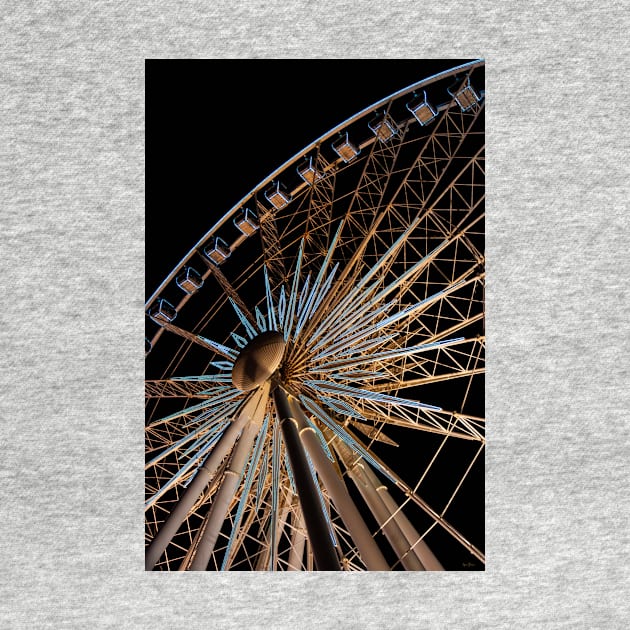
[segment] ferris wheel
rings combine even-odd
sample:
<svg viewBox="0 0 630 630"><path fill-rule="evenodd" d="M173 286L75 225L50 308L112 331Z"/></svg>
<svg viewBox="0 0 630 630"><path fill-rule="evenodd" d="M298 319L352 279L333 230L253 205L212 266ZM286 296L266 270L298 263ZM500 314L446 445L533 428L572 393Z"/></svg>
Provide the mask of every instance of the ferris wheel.
<svg viewBox="0 0 630 630"><path fill-rule="evenodd" d="M484 61L479 59L420 80L355 114L312 142L237 202L205 233L147 301L145 465L146 570L344 570L351 571L483 569L484 470L484 200Z"/></svg>

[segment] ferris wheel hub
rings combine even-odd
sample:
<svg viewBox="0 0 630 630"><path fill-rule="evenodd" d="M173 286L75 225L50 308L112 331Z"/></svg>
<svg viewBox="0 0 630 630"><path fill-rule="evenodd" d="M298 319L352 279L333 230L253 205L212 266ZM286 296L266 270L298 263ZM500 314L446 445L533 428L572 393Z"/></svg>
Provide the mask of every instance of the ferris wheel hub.
<svg viewBox="0 0 630 630"><path fill-rule="evenodd" d="M283 334L275 331L267 331L256 336L242 349L234 364L232 371L232 383L234 387L242 391L250 391L263 384L278 369L284 356L285 342Z"/></svg>

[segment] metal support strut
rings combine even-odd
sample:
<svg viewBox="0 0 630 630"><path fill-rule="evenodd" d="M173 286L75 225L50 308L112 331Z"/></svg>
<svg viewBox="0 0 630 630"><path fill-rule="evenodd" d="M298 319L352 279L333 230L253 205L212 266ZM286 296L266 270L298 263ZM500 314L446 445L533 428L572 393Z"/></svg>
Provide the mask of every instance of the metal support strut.
<svg viewBox="0 0 630 630"><path fill-rule="evenodd" d="M324 516L314 480L311 474L305 452L298 433L297 422L293 415L286 392L278 385L273 393L275 405L280 421L280 425L302 510L310 543L314 554L315 565L318 571L332 571L341 570L340 562L332 542L327 522Z"/></svg>
<svg viewBox="0 0 630 630"><path fill-rule="evenodd" d="M250 418L243 431L234 449L221 485L218 490L205 520L205 530L199 542L195 556L190 566L190 571L206 571L222 526L241 479L241 474L250 456L256 438L262 425L266 409L270 384L266 383L257 390L252 398L254 405Z"/></svg>
<svg viewBox="0 0 630 630"><path fill-rule="evenodd" d="M291 397L290 402L296 416L300 437L331 499L348 530L359 551L360 555L368 570L385 571L391 570L372 536L359 511L351 498L345 485L325 453L313 428L309 423L297 400Z"/></svg>

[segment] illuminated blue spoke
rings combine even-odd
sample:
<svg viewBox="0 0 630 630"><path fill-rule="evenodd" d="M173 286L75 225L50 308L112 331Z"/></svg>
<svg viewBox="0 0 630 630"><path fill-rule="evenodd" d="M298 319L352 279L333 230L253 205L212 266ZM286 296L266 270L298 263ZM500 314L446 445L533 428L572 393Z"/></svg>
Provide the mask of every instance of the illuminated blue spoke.
<svg viewBox="0 0 630 630"><path fill-rule="evenodd" d="M335 534L333 525L327 508L327 504L322 493L320 484L314 467L308 454L305 450L305 454L313 481L317 491L322 512L328 525L329 532L333 545L337 547L339 546L337 538Z"/></svg>
<svg viewBox="0 0 630 630"><path fill-rule="evenodd" d="M236 400L231 402L225 403L218 409L210 409L199 415L183 425L183 428L188 428L200 422L203 422L209 419L214 418L223 417L228 418L232 416L241 404L241 400Z"/></svg>
<svg viewBox="0 0 630 630"><path fill-rule="evenodd" d="M317 309L322 300L330 288L333 279L339 266L338 262L332 270L330 274L319 291L317 282L314 284L310 294L306 302L302 313L300 314L296 328L295 337L297 337L308 320Z"/></svg>
<svg viewBox="0 0 630 630"><path fill-rule="evenodd" d="M388 375L382 371L360 370L349 370L351 371L335 372L327 372L327 376L330 378L346 381L361 381L387 378Z"/></svg>
<svg viewBox="0 0 630 630"><path fill-rule="evenodd" d="M296 312L296 318L299 320L306 305L307 301L308 294L311 274L309 273L307 276L303 286L301 290ZM297 328L296 333L297 335Z"/></svg>
<svg viewBox="0 0 630 630"><path fill-rule="evenodd" d="M245 329L248 336L250 340L254 338L257 334L256 330L242 312L238 306L230 296L229 300L238 317Z"/></svg>
<svg viewBox="0 0 630 630"><path fill-rule="evenodd" d="M220 571L226 570L227 562L231 554L232 547L241 522L244 509L247 503L254 478L257 471L258 462L262 453L264 443L267 431L269 416L266 416L256 441L253 453L243 487L229 540L224 555Z"/></svg>
<svg viewBox="0 0 630 630"><path fill-rule="evenodd" d="M205 395L211 396L210 395L214 396L216 394L216 390L214 389L206 389L201 391L197 394L200 396ZM225 378L226 374L222 377ZM225 382L229 382L229 378L228 376L228 381Z"/></svg>
<svg viewBox="0 0 630 630"><path fill-rule="evenodd" d="M300 395L300 399L306 408L314 415L350 448L357 454L370 463L375 468L380 471L396 484L396 481L382 465L377 462L366 449L353 438L347 431L331 418L328 415L315 401L304 395Z"/></svg>
<svg viewBox="0 0 630 630"><path fill-rule="evenodd" d="M325 257L315 282L314 287L315 291L320 285L332 258L334 252L345 221L343 218L340 222L336 232L328 247L328 251Z"/></svg>
<svg viewBox="0 0 630 630"><path fill-rule="evenodd" d="M267 447L264 452L264 455L262 463L260 467L260 473L258 479L257 489L256 496L255 511L258 512L264 489L264 485L267 477L268 470L269 456L269 451Z"/></svg>
<svg viewBox="0 0 630 630"><path fill-rule="evenodd" d="M337 352L337 356L343 357L358 354L363 354L374 349L383 344L397 337L397 333L391 333L393 334L384 335L363 341L355 346L352 346L345 350Z"/></svg>
<svg viewBox="0 0 630 630"><path fill-rule="evenodd" d="M339 267L339 262L334 267L317 295L315 295L315 285L313 288L312 294L302 315L296 331L296 336L309 319L314 318L316 312L325 297L329 291L335 275Z"/></svg>
<svg viewBox="0 0 630 630"><path fill-rule="evenodd" d="M282 285L278 302L278 317L280 329L282 329L284 320L286 305L286 298L285 289L284 285Z"/></svg>
<svg viewBox="0 0 630 630"><path fill-rule="evenodd" d="M397 322L402 319L409 317L415 313L420 306L426 302L426 300L423 300L408 307L383 319L375 324L375 329L379 329L387 326Z"/></svg>
<svg viewBox="0 0 630 630"><path fill-rule="evenodd" d="M444 240L423 258L406 271L396 278L396 280L382 290L374 297L374 301L378 302L386 296L404 283L409 281L426 267L436 255L449 244L449 240ZM378 287L378 281L366 290L370 293Z"/></svg>
<svg viewBox="0 0 630 630"><path fill-rule="evenodd" d="M266 268L266 264L263 268L265 284L267 307L268 318L269 324L269 330L277 331L278 329L275 312L273 298L270 285L267 267Z"/></svg>
<svg viewBox="0 0 630 630"><path fill-rule="evenodd" d="M193 382L203 382L207 381L214 382L218 376L224 378L228 376L228 375L223 374L207 375L202 375L180 376L174 376L170 379L174 381Z"/></svg>
<svg viewBox="0 0 630 630"><path fill-rule="evenodd" d="M183 382L208 382L208 389L201 391L195 391L194 394L190 393L195 397L208 396L216 396L232 389L231 383L224 379L230 375L222 374L218 375L213 375L209 378L202 376L173 377L169 380Z"/></svg>
<svg viewBox="0 0 630 630"><path fill-rule="evenodd" d="M328 407L337 413L353 417L363 421L369 422L366 418L345 401L323 396L320 398Z"/></svg>
<svg viewBox="0 0 630 630"><path fill-rule="evenodd" d="M280 468L281 464L280 451L281 451L280 444L279 424L276 418L272 436L273 443L272 454L272 506L271 515L270 538L271 539L270 546L271 551L269 561L269 570L273 570L275 566L277 544L276 535L280 479Z"/></svg>
<svg viewBox="0 0 630 630"><path fill-rule="evenodd" d="M292 286L287 309L286 316L284 322L284 338L286 342L289 339L292 329L299 282L303 252L304 240L302 239L299 250L294 273Z"/></svg>
<svg viewBox="0 0 630 630"><path fill-rule="evenodd" d="M374 306L402 284L409 281L426 267L439 251L445 247L450 241L445 240L427 255L398 277L389 285L374 295L380 284L380 280L375 281L360 294L351 293L357 298L352 301L344 300L342 304L347 308L341 309L339 305L328 315L324 319L318 328L309 340L309 344L313 343L318 337L326 332L330 336L336 333L340 323L344 324L361 312ZM370 300L364 306L360 307L365 300Z"/></svg>
<svg viewBox="0 0 630 630"><path fill-rule="evenodd" d="M405 356L409 356L438 348L446 347L470 341L470 340L464 337L457 337L418 345L402 349L382 352L375 355L380 360L390 360L394 358L399 358Z"/></svg>
<svg viewBox="0 0 630 630"><path fill-rule="evenodd" d="M345 367L350 367L366 365L378 361L385 361L403 357L410 356L441 347L458 344L463 342L470 341L463 337L453 339L443 340L411 347L374 353L355 358L342 359L334 361L318 366L310 371L323 371Z"/></svg>
<svg viewBox="0 0 630 630"><path fill-rule="evenodd" d="M231 383L231 374L227 374L223 373L224 374L202 375L186 377L172 377L173 381L200 382ZM207 390L210 391L216 391L214 390Z"/></svg>
<svg viewBox="0 0 630 630"><path fill-rule="evenodd" d="M206 427L201 427L196 431L191 433L185 436L160 453L148 462L145 465L145 470L152 467L167 456L172 453L178 450L182 445L195 438L198 433L202 431Z"/></svg>
<svg viewBox="0 0 630 630"><path fill-rule="evenodd" d="M241 336L236 333L232 332L231 335L238 347L242 349L243 348L247 345L247 340Z"/></svg>
<svg viewBox="0 0 630 630"><path fill-rule="evenodd" d="M355 398L367 400L374 400L380 402L389 403L395 406L429 409L440 411L441 407L430 405L413 400L401 398L385 394L379 392L375 392L340 383L332 383L328 381L316 380L308 380L304 382L311 387L321 392L333 393L339 395L341 394Z"/></svg>
<svg viewBox="0 0 630 630"><path fill-rule="evenodd" d="M145 464L145 469L150 468L170 454L179 450L179 448L188 442L199 437L202 433L210 428L215 424L221 421L223 414L215 413L210 415L209 419L190 433L186 435L160 453L151 460Z"/></svg>
<svg viewBox="0 0 630 630"><path fill-rule="evenodd" d="M328 346L314 357L315 359L319 359L338 354L340 350L348 349L352 349L365 339L374 335L378 327L373 324L343 338Z"/></svg>
<svg viewBox="0 0 630 630"><path fill-rule="evenodd" d="M463 284L467 284L465 280L463 280L449 286L449 287L434 294L417 303L414 304L399 312L392 315L377 323L375 327L379 329L397 322L402 319L417 315L419 311L424 309L437 300L453 292Z"/></svg>
<svg viewBox="0 0 630 630"><path fill-rule="evenodd" d="M267 330L267 323L264 316L258 307L255 307L255 315L258 327L260 332L266 332Z"/></svg>
<svg viewBox="0 0 630 630"><path fill-rule="evenodd" d="M346 317L336 318L331 318L328 316L323 320L315 331L310 337L308 341L309 345L314 343L322 334L327 333L329 338L335 334L331 327L336 323L338 324L347 324L352 320ZM358 308L361 302L356 302L354 307ZM338 265L335 265L335 269L332 271L336 271ZM370 306L366 306L364 310L367 310ZM316 310L319 303L318 304L314 310Z"/></svg>
<svg viewBox="0 0 630 630"><path fill-rule="evenodd" d="M197 335L203 342L211 347L220 354L225 355L235 360L238 355L238 353L234 350L224 345L209 339L200 335Z"/></svg>
<svg viewBox="0 0 630 630"><path fill-rule="evenodd" d="M340 263L336 263L332 270L330 274L321 288L319 293L313 305L311 310L311 314L316 313L318 308L326 295L328 294L337 271L339 267Z"/></svg>
<svg viewBox="0 0 630 630"><path fill-rule="evenodd" d="M244 392L231 388L223 393L213 398L183 409L168 415L157 420L148 425L148 427L154 427L158 425L203 409L207 409L232 400L242 396Z"/></svg>
<svg viewBox="0 0 630 630"><path fill-rule="evenodd" d="M177 459L181 460L188 456L197 449L219 433L222 433L229 422L229 420L225 418L213 428L205 434L200 437L183 452L177 454Z"/></svg>
<svg viewBox="0 0 630 630"><path fill-rule="evenodd" d="M212 362L209 364L218 369L223 370L232 370L234 363L230 361L217 361L216 362Z"/></svg>
<svg viewBox="0 0 630 630"><path fill-rule="evenodd" d="M420 216L417 216L410 224L389 249L381 256L377 262L363 277L356 285L355 287L344 296L325 319L325 323L335 319L361 292L365 286L378 272L392 256L396 254L407 239L410 234L420 221Z"/></svg>

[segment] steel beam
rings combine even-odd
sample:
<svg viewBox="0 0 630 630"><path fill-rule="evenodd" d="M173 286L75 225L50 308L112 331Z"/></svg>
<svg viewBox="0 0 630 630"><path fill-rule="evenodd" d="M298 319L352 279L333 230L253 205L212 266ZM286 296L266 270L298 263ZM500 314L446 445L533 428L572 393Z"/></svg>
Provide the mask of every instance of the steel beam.
<svg viewBox="0 0 630 630"><path fill-rule="evenodd" d="M292 523L293 530L291 538L291 547L288 560L288 571L301 571L303 567L302 563L306 538L305 533L305 527L303 515L299 507L299 505L293 513L293 519L296 523Z"/></svg>
<svg viewBox="0 0 630 630"><path fill-rule="evenodd" d="M358 549L360 555L368 570L381 571L389 571L389 566L350 495L343 481L339 476L325 452L313 428L309 423L298 401L290 396L290 403L296 418L300 437L308 454L325 486L332 501Z"/></svg>
<svg viewBox="0 0 630 630"><path fill-rule="evenodd" d="M255 439L259 432L263 422L267 405L269 390L269 383L267 382L256 390L251 399L252 405L248 411L247 423L234 450L222 483L215 497L206 519L207 523L206 528L197 548L197 551L189 570L198 571L206 570L228 510L242 477L243 471L251 454Z"/></svg>
<svg viewBox="0 0 630 630"><path fill-rule="evenodd" d="M340 562L332 542L328 525L322 510L321 504L298 431L298 424L293 412L286 393L280 385L274 391L274 399L286 448L303 514L310 543L312 547L317 571L341 570Z"/></svg>
<svg viewBox="0 0 630 630"><path fill-rule="evenodd" d="M411 571L423 571L424 567L410 546L398 523L393 519L390 512L379 494L379 488L382 484L374 482L374 478L365 473L370 470L367 464L354 456L350 448L337 438L334 438L333 445L347 469L350 477L354 482L376 520L405 569Z"/></svg>

